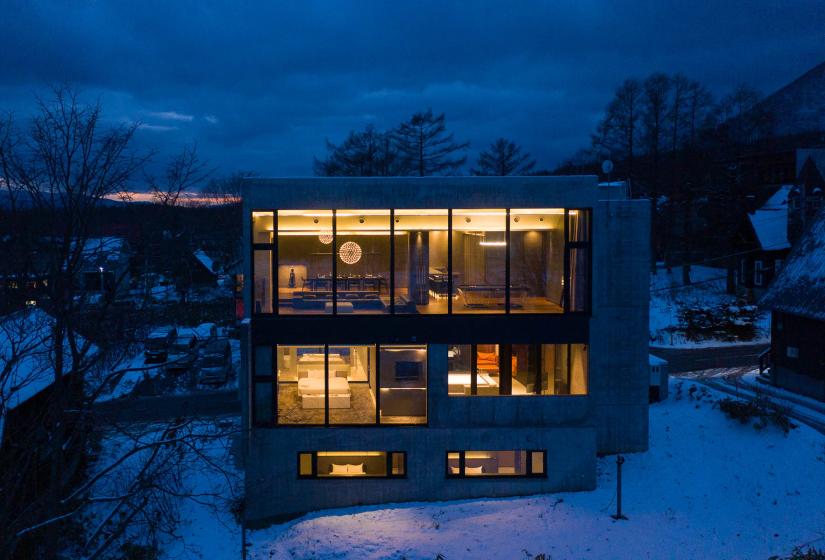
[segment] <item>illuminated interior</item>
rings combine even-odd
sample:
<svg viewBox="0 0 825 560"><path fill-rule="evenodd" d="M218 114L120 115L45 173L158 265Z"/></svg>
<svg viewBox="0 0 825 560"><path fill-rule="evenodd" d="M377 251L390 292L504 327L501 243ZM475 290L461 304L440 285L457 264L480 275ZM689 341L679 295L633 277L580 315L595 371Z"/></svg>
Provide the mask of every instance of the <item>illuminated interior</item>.
<svg viewBox="0 0 825 560"><path fill-rule="evenodd" d="M422 424L427 422L427 351L425 345L382 345L379 350L373 345L329 346L327 351L323 346L278 346L276 351L278 394L278 424L323 424L338 425L387 424Z"/></svg>
<svg viewBox="0 0 825 560"><path fill-rule="evenodd" d="M485 396L586 395L588 390L588 373L587 346L583 344L513 344L509 345L479 344L475 345L451 345L448 350L448 395L453 396Z"/></svg>
<svg viewBox="0 0 825 560"><path fill-rule="evenodd" d="M253 260L253 308L255 313L272 313L275 304L279 314L448 314L494 314L507 312L507 277L509 272L509 313L560 313L566 311L589 311L590 213L585 210L568 210L566 225L564 208L546 209L510 209L489 209L457 209L452 211L452 230L447 209L347 210L280 210L275 217L272 212L252 212ZM565 287L565 274L569 276L569 286ZM277 227L277 245L273 235Z"/></svg>
<svg viewBox="0 0 825 560"><path fill-rule="evenodd" d="M317 452L301 452L298 457L298 474L302 477L335 478L401 477L406 476L406 460L405 453L401 452L369 451L317 451Z"/></svg>
<svg viewBox="0 0 825 560"><path fill-rule="evenodd" d="M447 477L512 477L545 476L545 451L510 450L500 451L461 451L447 452Z"/></svg>

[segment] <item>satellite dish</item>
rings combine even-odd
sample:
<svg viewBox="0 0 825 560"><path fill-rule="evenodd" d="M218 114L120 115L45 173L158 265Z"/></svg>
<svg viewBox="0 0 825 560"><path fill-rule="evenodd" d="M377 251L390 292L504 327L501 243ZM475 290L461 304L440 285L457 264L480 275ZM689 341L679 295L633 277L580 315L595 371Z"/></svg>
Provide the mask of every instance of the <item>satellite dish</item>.
<svg viewBox="0 0 825 560"><path fill-rule="evenodd" d="M607 175L611 174L613 170L614 166L612 161L610 160L604 160L601 167L603 173Z"/></svg>

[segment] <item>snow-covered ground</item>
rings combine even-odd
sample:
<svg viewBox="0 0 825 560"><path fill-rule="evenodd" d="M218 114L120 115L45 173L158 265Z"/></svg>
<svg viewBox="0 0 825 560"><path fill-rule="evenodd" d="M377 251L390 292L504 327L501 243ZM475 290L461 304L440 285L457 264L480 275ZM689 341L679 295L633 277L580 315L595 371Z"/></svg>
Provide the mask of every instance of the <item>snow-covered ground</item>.
<svg viewBox="0 0 825 560"><path fill-rule="evenodd" d="M760 313L757 325L758 336L752 341L739 341L709 340L697 341L687 340L682 334L669 331L668 329L679 325L678 312L682 305L701 305L712 306L722 303L736 305L736 297L726 293L726 269L694 265L691 269L691 285L685 287L682 281L682 269L675 266L669 274L665 268L659 269L656 275L651 274L650 287L649 330L652 347L689 348L714 347L768 342L770 335L770 314L766 312Z"/></svg>
<svg viewBox="0 0 825 560"><path fill-rule="evenodd" d="M721 396L689 381L673 381L670 400L650 407L650 451L626 456L624 468L624 510L629 520L616 522L610 516L615 510L615 457L600 459L598 489L592 492L555 494L516 498L404 504L390 506L349 508L311 514L292 522L251 533L250 558L433 559L440 553L447 560L466 558L531 558L540 553L557 560L569 558L688 559L764 558L789 552L797 545L825 546L825 437L803 425L786 436L775 426L760 431L724 416L713 403Z"/></svg>

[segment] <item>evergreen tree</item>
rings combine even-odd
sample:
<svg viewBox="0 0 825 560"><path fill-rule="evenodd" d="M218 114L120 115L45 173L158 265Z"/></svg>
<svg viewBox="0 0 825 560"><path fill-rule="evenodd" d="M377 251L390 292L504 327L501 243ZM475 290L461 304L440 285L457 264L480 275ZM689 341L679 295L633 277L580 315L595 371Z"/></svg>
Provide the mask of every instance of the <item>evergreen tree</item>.
<svg viewBox="0 0 825 560"><path fill-rule="evenodd" d="M394 132L395 143L404 160L407 173L411 175L424 176L455 173L466 161L466 154L459 154L468 148L469 142L458 143L454 142L454 134L447 132L444 113L437 116L433 115L432 108L424 112L415 113L408 121L402 122Z"/></svg>

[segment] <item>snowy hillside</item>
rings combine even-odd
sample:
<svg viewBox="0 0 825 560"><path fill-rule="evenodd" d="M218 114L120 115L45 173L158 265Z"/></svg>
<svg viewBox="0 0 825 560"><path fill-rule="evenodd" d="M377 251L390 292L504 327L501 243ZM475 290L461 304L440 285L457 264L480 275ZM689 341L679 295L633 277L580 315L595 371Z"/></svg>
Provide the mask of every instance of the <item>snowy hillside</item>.
<svg viewBox="0 0 825 560"><path fill-rule="evenodd" d="M681 559L767 558L776 554L788 554L795 545L825 546L825 436L802 426L785 435L773 426L760 431L725 417L714 404L718 396L689 382L673 382L673 400L650 407L650 452L628 456L624 469L624 511L630 520L618 522L609 517L615 510L615 457L601 458L598 489L592 492L557 494L517 498L405 504L388 507L350 508L308 515L294 522L252 533L250 557L258 560L278 558L399 559L432 559L440 555L447 560L467 558L535 558L539 553L554 559L576 558Z"/></svg>

